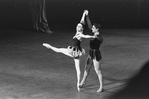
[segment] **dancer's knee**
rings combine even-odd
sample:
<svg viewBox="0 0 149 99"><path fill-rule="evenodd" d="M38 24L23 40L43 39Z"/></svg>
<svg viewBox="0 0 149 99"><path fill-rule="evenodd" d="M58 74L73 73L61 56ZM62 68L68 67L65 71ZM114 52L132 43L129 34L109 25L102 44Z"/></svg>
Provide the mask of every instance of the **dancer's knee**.
<svg viewBox="0 0 149 99"><path fill-rule="evenodd" d="M97 75L101 75L101 70L95 70Z"/></svg>

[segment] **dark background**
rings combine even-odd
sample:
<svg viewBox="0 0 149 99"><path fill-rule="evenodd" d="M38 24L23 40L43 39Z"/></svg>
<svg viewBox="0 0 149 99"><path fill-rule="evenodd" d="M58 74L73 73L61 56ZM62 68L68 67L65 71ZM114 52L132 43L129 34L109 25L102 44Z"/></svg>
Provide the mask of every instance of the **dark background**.
<svg viewBox="0 0 149 99"><path fill-rule="evenodd" d="M134 96L134 99L141 98L146 99L146 95L148 96L149 89L148 86L149 81L144 78L149 78L148 70L148 63L144 65L145 62L148 61L149 45L149 29L138 29L141 28L149 28L148 22L149 22L148 8L149 1L145 0L46 0L47 16L50 28L54 31L59 30L60 32L49 33L40 33L29 31L23 31L25 30L32 30L32 18L31 7L30 0L0 0L0 47L0 99L22 99L26 98L31 99L41 99L41 97L45 99L102 99L112 94L119 92L115 97L127 97ZM100 49L103 57L102 62L102 69L104 80L104 92L97 94L96 91L99 86L98 85L97 77L93 68L92 68L87 84L81 93L78 93L76 87L76 74L73 60L68 57L58 53L57 54L50 50L48 50L41 45L45 42L58 47L66 47L72 44L72 38L75 32L69 33L68 29L75 29L76 24L80 21L84 8L90 11L89 15L92 22L102 23L102 28L106 28L101 30L104 41ZM82 47L88 52L89 48L89 39L84 39L82 43ZM84 67L83 65L86 59L87 53L86 56L82 57L81 62L82 66L81 67L82 72ZM128 80L130 80L130 82L124 91L118 91L126 85ZM139 74L132 79L131 79L135 74ZM118 29L120 28L128 28L126 29ZM136 28L134 29L127 29L129 28ZM22 31L18 31L20 28ZM60 31L62 29L66 31Z"/></svg>
<svg viewBox="0 0 149 99"><path fill-rule="evenodd" d="M102 28L149 28L149 16L148 12L149 6L148 8L149 1L145 0L46 0L46 9L49 26L52 30L54 30L58 28L68 29L75 28L76 25L80 20L84 9L88 9L89 11L90 18L93 23L100 23L102 26ZM6 28L21 29L30 30L32 29L31 8L30 1L32 0L0 0L0 27L2 28Z"/></svg>

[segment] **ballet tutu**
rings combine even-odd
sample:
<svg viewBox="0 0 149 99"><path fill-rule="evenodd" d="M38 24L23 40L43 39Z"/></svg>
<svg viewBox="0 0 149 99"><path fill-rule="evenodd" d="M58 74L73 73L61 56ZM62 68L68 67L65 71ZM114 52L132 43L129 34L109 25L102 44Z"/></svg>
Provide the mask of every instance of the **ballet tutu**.
<svg viewBox="0 0 149 99"><path fill-rule="evenodd" d="M68 46L68 50L69 54L71 54L74 58L78 58L82 56L83 55L85 55L85 51L82 47L81 50L77 47Z"/></svg>

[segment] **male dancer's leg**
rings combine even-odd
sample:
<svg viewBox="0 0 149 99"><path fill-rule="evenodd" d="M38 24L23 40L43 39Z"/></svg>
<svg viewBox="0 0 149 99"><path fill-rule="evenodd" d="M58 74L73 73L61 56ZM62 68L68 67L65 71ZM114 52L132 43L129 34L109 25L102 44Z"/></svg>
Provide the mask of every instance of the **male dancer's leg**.
<svg viewBox="0 0 149 99"><path fill-rule="evenodd" d="M103 90L103 80L101 70L101 66L100 61L98 61L94 59L93 60L94 68L99 80L100 86L98 90L96 91L98 92L102 92Z"/></svg>

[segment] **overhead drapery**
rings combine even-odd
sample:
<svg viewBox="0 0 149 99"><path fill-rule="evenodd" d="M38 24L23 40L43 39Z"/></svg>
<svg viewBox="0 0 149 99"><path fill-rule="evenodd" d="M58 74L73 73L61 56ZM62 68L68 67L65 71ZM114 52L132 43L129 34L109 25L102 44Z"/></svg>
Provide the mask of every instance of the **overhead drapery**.
<svg viewBox="0 0 149 99"><path fill-rule="evenodd" d="M52 33L52 32L49 28L49 27L46 14L46 4L45 0L30 0L31 4L32 11L32 15L33 29L39 32L41 32Z"/></svg>

